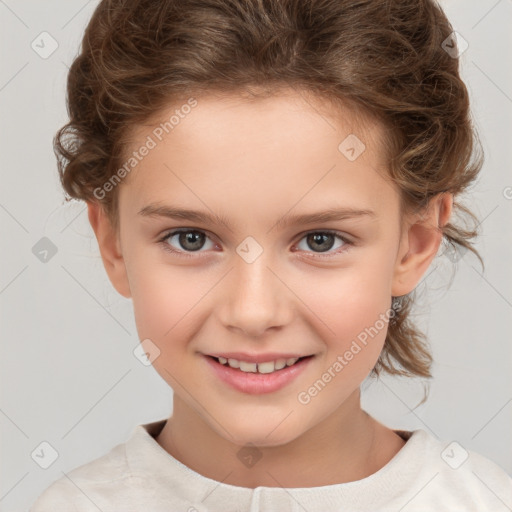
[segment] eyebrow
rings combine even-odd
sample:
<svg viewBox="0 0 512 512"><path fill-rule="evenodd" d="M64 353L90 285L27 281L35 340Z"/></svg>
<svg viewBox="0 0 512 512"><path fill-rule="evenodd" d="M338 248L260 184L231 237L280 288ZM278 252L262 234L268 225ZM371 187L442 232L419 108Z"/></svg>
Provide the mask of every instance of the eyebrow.
<svg viewBox="0 0 512 512"><path fill-rule="evenodd" d="M366 217L376 218L376 214L374 210L345 207L343 208L329 208L325 211L292 215L287 214L283 216L275 223L273 227L283 228L292 225L311 224L324 222L344 220L354 218ZM227 218L221 215L195 210L172 207L155 203L147 205L137 213L142 216L153 217L162 217L180 220L186 220L205 223L217 224L221 224L232 230L233 226Z"/></svg>

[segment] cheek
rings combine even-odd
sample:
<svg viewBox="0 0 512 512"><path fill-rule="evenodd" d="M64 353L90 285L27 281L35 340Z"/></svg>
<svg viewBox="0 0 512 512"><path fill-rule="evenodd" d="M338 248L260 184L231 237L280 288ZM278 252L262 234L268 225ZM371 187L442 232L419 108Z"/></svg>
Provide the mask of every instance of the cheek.
<svg viewBox="0 0 512 512"><path fill-rule="evenodd" d="M132 295L136 327L140 340L150 339L157 348L157 357L152 360L152 366L174 389L194 373L195 358L183 356L193 351L194 346L191 342L202 324L201 311L202 300L212 285L209 279L202 280L188 272L167 266L161 266L154 263L147 268L152 269L138 276L135 291Z"/></svg>
<svg viewBox="0 0 512 512"><path fill-rule="evenodd" d="M387 330L391 300L390 285L390 268L385 260L369 261L360 260L349 267L326 273L321 279L315 279L315 287L308 286L308 290L303 289L303 295L309 308L314 312L317 318L316 322L318 326L323 325L321 330L325 335L327 357L333 360L348 350L358 354L352 359L359 362L351 366L373 367L373 361L377 359L383 346Z"/></svg>
<svg viewBox="0 0 512 512"><path fill-rule="evenodd" d="M391 299L385 276L382 272L379 279L379 272L372 273L356 271L352 268L344 274L340 272L337 277L326 280L323 287L317 287L308 304L320 319L315 320L315 330L323 333L324 352L317 370L300 390L296 398L305 412L310 411L308 403L316 410L317 417L325 417L338 407L358 388L374 367L382 350L387 332Z"/></svg>
<svg viewBox="0 0 512 512"><path fill-rule="evenodd" d="M172 348L168 340L173 340L173 345L184 337L179 334L185 331L189 332L192 323L197 326L197 315L200 310L199 305L212 286L211 280L206 275L203 279L196 271L189 268L169 265L152 260L148 257L145 265L143 259L132 258L129 275L136 324L140 338L151 338L158 346L167 349Z"/></svg>

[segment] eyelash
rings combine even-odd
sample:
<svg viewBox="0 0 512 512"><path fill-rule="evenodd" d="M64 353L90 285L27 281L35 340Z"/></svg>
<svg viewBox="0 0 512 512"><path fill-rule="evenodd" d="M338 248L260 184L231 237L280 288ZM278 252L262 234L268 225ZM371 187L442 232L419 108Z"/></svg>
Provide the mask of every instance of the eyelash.
<svg viewBox="0 0 512 512"><path fill-rule="evenodd" d="M168 239L177 234L191 232L197 232L205 235L209 238L207 234L203 230L190 228L181 228L183 229L174 230L166 233L160 238L157 241L166 251L178 256L187 258L192 257L198 257L193 254L203 252L201 251L190 252L184 251L179 251L171 247L167 242ZM299 241L312 234L327 234L335 236L344 242L344 246L331 253L316 253L312 251L307 251L310 253L315 255L315 257L324 258L330 258L347 251L354 243L339 232L332 230L319 230L315 231L310 231L303 234Z"/></svg>

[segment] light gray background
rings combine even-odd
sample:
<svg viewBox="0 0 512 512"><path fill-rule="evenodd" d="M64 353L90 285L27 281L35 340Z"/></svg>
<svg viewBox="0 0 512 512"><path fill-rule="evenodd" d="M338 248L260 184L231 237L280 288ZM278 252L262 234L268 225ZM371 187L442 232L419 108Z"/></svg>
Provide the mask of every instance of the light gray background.
<svg viewBox="0 0 512 512"><path fill-rule="evenodd" d="M132 353L138 342L131 302L118 295L107 280L83 203L64 204L52 148L52 136L66 122L65 89L66 74L97 0L31 1L0 0L1 38L0 102L1 108L1 167L0 216L2 251L0 270L1 339L2 343L0 403L1 455L0 511L25 510L48 485L72 469L102 455L128 438L134 426L167 417L172 407L172 391L151 367L144 367ZM463 447L484 454L512 474L512 386L511 369L512 245L510 223L512 204L511 145L512 79L508 58L512 42L512 1L448 0L441 2L455 28L470 45L462 57L463 75L472 96L474 117L487 157L480 179L467 200L481 220L482 235L477 245L487 263L484 275L475 257L468 252L458 261L455 275L449 258L440 254L418 288L421 298L416 319L429 335L436 363L428 402L414 409L422 396L422 383L390 378L364 386L363 406L389 427L407 429L423 428L444 441L457 440ZM43 30L49 32L60 46L48 59L42 59L30 46ZM42 469L30 455L45 440L60 454L48 469ZM37 259L31 249L44 236L56 245L57 252L46 264Z"/></svg>

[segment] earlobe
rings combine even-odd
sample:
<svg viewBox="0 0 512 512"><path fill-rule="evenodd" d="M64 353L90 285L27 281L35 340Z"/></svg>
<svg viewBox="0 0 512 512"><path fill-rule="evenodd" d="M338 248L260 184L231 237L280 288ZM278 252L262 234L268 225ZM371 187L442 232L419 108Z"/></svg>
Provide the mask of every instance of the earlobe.
<svg viewBox="0 0 512 512"><path fill-rule="evenodd" d="M106 214L101 204L97 202L87 202L89 221L97 239L100 252L105 269L110 280L115 289L123 296L127 298L131 297L131 293L124 259L121 250L119 238L110 220Z"/></svg>
<svg viewBox="0 0 512 512"><path fill-rule="evenodd" d="M415 217L410 221L406 230L402 235L399 252L397 256L392 286L392 296L400 296L408 294L415 288L435 257L442 241L442 228L449 220L452 212L453 198L452 193L441 193L432 198L425 213Z"/></svg>

